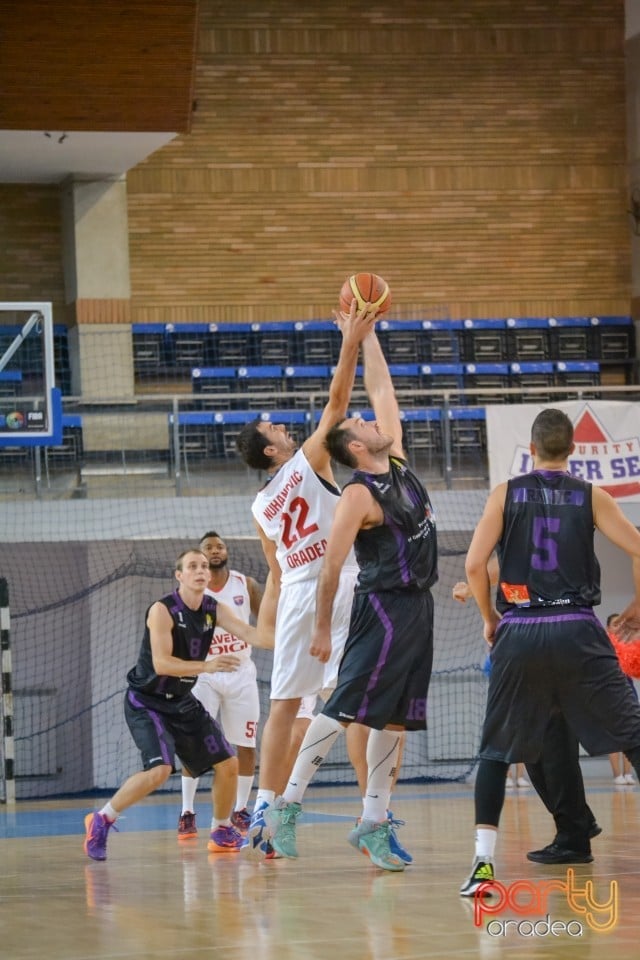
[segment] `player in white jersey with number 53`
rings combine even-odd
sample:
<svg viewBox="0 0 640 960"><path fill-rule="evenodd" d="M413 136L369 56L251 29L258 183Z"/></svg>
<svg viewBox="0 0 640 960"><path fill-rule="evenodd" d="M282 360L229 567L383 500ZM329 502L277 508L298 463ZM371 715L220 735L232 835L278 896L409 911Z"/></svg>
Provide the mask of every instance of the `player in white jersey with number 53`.
<svg viewBox="0 0 640 960"><path fill-rule="evenodd" d="M232 824L243 833L247 831L250 819L247 808L253 783L256 760L256 736L260 712L260 703L255 664L251 657L252 646L216 626L206 660L211 660L224 654L234 654L241 661L234 672L218 672L200 675L193 688L194 694L212 717L219 719L227 740L237 748L238 760L238 783L236 800L231 817ZM224 541L216 531L208 531L201 539L200 548L209 559L210 579L206 593L228 606L239 619L249 623L251 615L257 617L263 590L254 579L228 567L228 551ZM195 819L195 798L198 780L190 777L182 777L182 810L178 826L178 838L185 841L197 835Z"/></svg>
<svg viewBox="0 0 640 960"><path fill-rule="evenodd" d="M281 745L288 742L301 698L335 686L337 671L347 633L357 571L354 555L349 556L342 572L340 591L333 609L331 659L326 665L309 653L315 610L317 579L340 492L334 478L325 439L330 428L345 416L353 387L360 345L373 326L376 311L367 306L357 313L354 300L349 316L335 314L343 335L339 358L330 387L329 397L316 429L300 448L282 424L258 420L244 426L238 437L238 449L248 466L271 474L253 502L252 510L272 579L277 608L270 712L262 735L259 786L248 839L251 852L263 849L262 830L264 826L261 813L283 787L288 775L288 758Z"/></svg>

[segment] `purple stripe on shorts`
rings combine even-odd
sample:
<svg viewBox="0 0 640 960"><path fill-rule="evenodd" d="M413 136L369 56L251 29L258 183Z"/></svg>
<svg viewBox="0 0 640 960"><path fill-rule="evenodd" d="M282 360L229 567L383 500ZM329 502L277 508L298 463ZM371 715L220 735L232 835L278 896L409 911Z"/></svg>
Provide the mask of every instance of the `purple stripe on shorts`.
<svg viewBox="0 0 640 960"><path fill-rule="evenodd" d="M506 613L501 623L534 624L557 623L589 620L599 622L591 610L583 612L541 616L539 617L525 617L514 614Z"/></svg>
<svg viewBox="0 0 640 960"><path fill-rule="evenodd" d="M386 663L393 636L393 625L375 594L370 594L369 599L372 605L384 627L384 639L381 651L375 668L370 678L364 698L356 716L356 720L363 723L366 718L370 692L375 689L381 670Z"/></svg>
<svg viewBox="0 0 640 960"><path fill-rule="evenodd" d="M165 764L172 765L172 761L164 737L164 727L159 714L149 708L147 704L143 703L137 699L134 693L130 690L128 694L129 701L134 707L144 709L152 721L158 735L162 757Z"/></svg>

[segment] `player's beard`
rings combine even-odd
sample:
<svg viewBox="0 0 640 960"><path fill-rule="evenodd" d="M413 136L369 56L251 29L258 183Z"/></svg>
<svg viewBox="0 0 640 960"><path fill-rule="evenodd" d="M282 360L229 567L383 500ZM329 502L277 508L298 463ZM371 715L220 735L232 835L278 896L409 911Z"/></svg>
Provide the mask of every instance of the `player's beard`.
<svg viewBox="0 0 640 960"><path fill-rule="evenodd" d="M209 567L211 571L215 571L217 572L227 567L227 560L215 561L209 560Z"/></svg>

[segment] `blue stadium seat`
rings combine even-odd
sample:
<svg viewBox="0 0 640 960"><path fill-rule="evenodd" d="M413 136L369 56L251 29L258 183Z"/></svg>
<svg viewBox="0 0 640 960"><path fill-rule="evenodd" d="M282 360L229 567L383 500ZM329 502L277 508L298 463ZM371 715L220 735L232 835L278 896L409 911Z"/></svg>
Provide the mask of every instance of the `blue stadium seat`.
<svg viewBox="0 0 640 960"><path fill-rule="evenodd" d="M212 323L207 326L210 334L210 342L211 355L208 361L211 365L230 366L239 366L254 363L254 355L251 328L251 324L247 323Z"/></svg>
<svg viewBox="0 0 640 960"><path fill-rule="evenodd" d="M452 455L458 472L471 469L474 476L485 470L487 448L486 437L486 413L483 407L453 407L448 410L448 428Z"/></svg>
<svg viewBox="0 0 640 960"><path fill-rule="evenodd" d="M537 361L550 359L550 347L549 326L547 318L508 318L506 322L507 336L507 359L517 362Z"/></svg>
<svg viewBox="0 0 640 960"><path fill-rule="evenodd" d="M585 360L589 357L591 337L591 326L589 317L551 317L548 321L549 328L550 354L552 358L559 361L564 360Z"/></svg>
<svg viewBox="0 0 640 960"><path fill-rule="evenodd" d="M441 424L442 412L440 408L421 408L401 409L400 414L402 419L404 444L407 455L412 466L422 465L426 460L427 465L431 466L435 460L440 458L442 451L442 441Z"/></svg>
<svg viewBox="0 0 640 960"><path fill-rule="evenodd" d="M276 403L281 402L281 396L284 391L284 375L282 367L273 365L257 366L241 366L237 370L238 387L240 391L250 395L250 405L255 406L263 403L267 407L272 406Z"/></svg>
<svg viewBox="0 0 640 960"><path fill-rule="evenodd" d="M416 391L420 391L422 384L422 375L421 366L417 363L389 363L389 370L392 377L399 404L403 406L418 406L424 403L424 398Z"/></svg>
<svg viewBox="0 0 640 960"><path fill-rule="evenodd" d="M598 391L584 391L585 387L600 385L600 364L596 361L556 361L555 366L556 375L555 380L557 386L580 388L576 392L575 388L567 393L568 398L577 396L591 398L598 396Z"/></svg>
<svg viewBox="0 0 640 960"><path fill-rule="evenodd" d="M464 335L463 323L459 320L424 320L420 322L425 335L421 341L421 356L415 359L429 363L456 363L463 357Z"/></svg>
<svg viewBox="0 0 640 960"><path fill-rule="evenodd" d="M277 364L283 366L296 363L297 353L297 347L295 333L295 326L293 322L269 322L265 323L255 323L251 325L253 349L252 363L259 365L273 365Z"/></svg>
<svg viewBox="0 0 640 960"><path fill-rule="evenodd" d="M547 393L538 393L527 395L527 391L533 388L541 388L547 386L553 386L555 382L555 374L553 362L548 361L530 362L514 363L510 364L511 385L523 388L523 395L515 395L511 398L515 403L528 402L539 403L548 402L551 395Z"/></svg>
<svg viewBox="0 0 640 960"><path fill-rule="evenodd" d="M287 401L297 408L308 408L310 404L310 396L314 396L314 405L322 407L326 402L331 376L330 367L326 365L299 365L285 367L284 371L287 393Z"/></svg>
<svg viewBox="0 0 640 960"><path fill-rule="evenodd" d="M157 377L165 373L166 357L165 342L166 338L165 325L160 323L133 323L132 328L132 340L134 375L141 378L150 377Z"/></svg>
<svg viewBox="0 0 640 960"><path fill-rule="evenodd" d="M468 319L463 321L464 333L464 357L467 361L476 362L489 362L493 363L503 361L508 358L507 349L507 334L506 321L502 319Z"/></svg>
<svg viewBox="0 0 640 960"><path fill-rule="evenodd" d="M420 369L420 385L425 390L454 391L449 398L450 402L455 403L459 402L460 398L456 391L463 390L464 365L460 363L447 364L443 363L423 364ZM431 404L444 402L444 397L436 395L427 395L426 402Z"/></svg>
<svg viewBox="0 0 640 960"><path fill-rule="evenodd" d="M206 366L211 357L209 325L204 323L187 323L173 324L165 324L165 331L167 354L167 372L178 374L190 372L193 367Z"/></svg>
<svg viewBox="0 0 640 960"><path fill-rule="evenodd" d="M633 321L630 316L604 316L590 318L591 332L591 340L589 357L603 363L633 361L635 357L635 330Z"/></svg>
<svg viewBox="0 0 640 960"><path fill-rule="evenodd" d="M337 362L341 346L342 336L336 325L331 321L308 321L304 322L295 322L295 327L297 343L297 362L304 365L331 365Z"/></svg>
<svg viewBox="0 0 640 960"><path fill-rule="evenodd" d="M415 363L427 358L424 354L423 342L426 338L423 329L422 321L398 321L381 319L377 324L378 337L385 356L389 364L400 364Z"/></svg>
<svg viewBox="0 0 640 960"><path fill-rule="evenodd" d="M473 391L474 389L493 390L498 392L490 394L477 394L469 393L465 394L465 401L470 404L477 403L483 404L504 402L505 396L499 392L510 385L510 372L508 363L469 363L464 365L464 386L466 391Z"/></svg>
<svg viewBox="0 0 640 960"><path fill-rule="evenodd" d="M191 370L192 389L193 393L202 397L202 408L229 409L235 405L233 396L239 389L238 384L237 371L235 367L196 367Z"/></svg>

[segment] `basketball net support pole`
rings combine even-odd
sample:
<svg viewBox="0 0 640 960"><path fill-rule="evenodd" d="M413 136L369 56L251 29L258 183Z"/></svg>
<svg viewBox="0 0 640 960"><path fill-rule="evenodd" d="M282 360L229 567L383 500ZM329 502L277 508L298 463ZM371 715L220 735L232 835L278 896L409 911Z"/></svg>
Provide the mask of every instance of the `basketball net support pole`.
<svg viewBox="0 0 640 960"><path fill-rule="evenodd" d="M16 801L14 749L12 676L11 648L10 639L10 617L8 587L7 580L0 578L0 686L2 697L2 732L4 764L5 799L6 805L14 805Z"/></svg>

